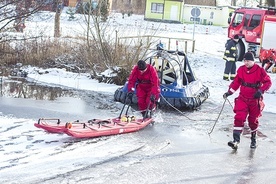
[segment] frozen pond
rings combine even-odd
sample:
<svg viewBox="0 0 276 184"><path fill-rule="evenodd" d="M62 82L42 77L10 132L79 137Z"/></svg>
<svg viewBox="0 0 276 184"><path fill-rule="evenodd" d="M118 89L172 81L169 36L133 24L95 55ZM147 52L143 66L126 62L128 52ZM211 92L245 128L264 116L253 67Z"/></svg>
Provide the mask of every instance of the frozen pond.
<svg viewBox="0 0 276 184"><path fill-rule="evenodd" d="M261 125L257 140L258 146L256 150L249 149L250 135L245 131L238 151L234 152L227 146L227 142L232 139L231 133L233 114L230 104L226 105L212 134L207 135L219 114L222 104L214 104L207 100L198 111L181 113L175 111L167 112L160 110L155 115L155 124L135 133L89 139L76 139L60 134L49 134L33 126L40 117L59 118L64 121L77 120L85 120L93 118L106 118L115 117L119 115L122 104L113 102L113 94L102 94L95 92L77 91L52 87L40 87L43 92L42 98L16 96L14 90L0 97L0 133L1 137L0 142L0 183L112 183L205 183L274 183L276 178L274 174L276 169L275 143L276 139L276 126L273 120L275 114L267 113L260 119ZM6 86L3 91L5 93L11 89ZM25 94L31 94L30 90L24 90ZM39 93L37 88L35 94Z"/></svg>

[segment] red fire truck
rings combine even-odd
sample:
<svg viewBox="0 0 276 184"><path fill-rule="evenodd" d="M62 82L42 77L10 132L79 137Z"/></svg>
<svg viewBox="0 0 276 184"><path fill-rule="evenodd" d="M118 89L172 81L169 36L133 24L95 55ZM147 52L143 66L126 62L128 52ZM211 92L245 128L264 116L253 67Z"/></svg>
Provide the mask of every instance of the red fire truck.
<svg viewBox="0 0 276 184"><path fill-rule="evenodd" d="M272 26L264 26L264 23L267 17L274 17L276 13L276 8L272 7L258 6L258 8L252 8L244 7L236 9L232 15L230 12L231 19L229 19L228 36L229 38L233 38L236 35L238 35L240 39L237 45L238 49L238 61L241 61L245 52L248 51L252 51L257 58L259 56L261 45L263 48L261 49L276 49L276 41L275 43L276 38L275 29L273 28L274 32L271 30ZM269 35L268 40L274 40L275 45L265 48L262 40L266 40L268 39L263 39ZM271 19L269 20L276 23L276 19ZM269 33L271 34L263 34L263 32ZM272 41L269 42L272 43Z"/></svg>

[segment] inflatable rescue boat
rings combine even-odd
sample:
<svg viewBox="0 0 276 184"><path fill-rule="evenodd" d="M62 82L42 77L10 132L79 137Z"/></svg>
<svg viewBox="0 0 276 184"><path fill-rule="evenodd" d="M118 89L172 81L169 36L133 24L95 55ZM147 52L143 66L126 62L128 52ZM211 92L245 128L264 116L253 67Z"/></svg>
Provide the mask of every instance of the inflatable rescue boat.
<svg viewBox="0 0 276 184"><path fill-rule="evenodd" d="M156 68L160 81L161 95L159 105L160 108L165 108L172 107L176 108L180 110L190 110L198 108L210 95L208 87L203 85L200 79L196 78L189 63L187 56L184 52L176 51L168 51L158 48L155 50L151 51L145 59L146 63L150 64ZM119 88L115 91L114 100L120 102L125 103L124 100L126 99L128 82L126 82L124 86ZM137 104L137 100L136 95L133 95L132 99L132 103Z"/></svg>

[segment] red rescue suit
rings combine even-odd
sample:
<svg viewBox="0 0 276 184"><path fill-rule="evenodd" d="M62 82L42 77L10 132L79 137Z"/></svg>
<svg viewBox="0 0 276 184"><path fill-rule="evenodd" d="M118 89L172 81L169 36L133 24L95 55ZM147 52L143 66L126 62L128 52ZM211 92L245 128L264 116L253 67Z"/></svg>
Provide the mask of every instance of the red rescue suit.
<svg viewBox="0 0 276 184"><path fill-rule="evenodd" d="M137 65L133 68L128 81L128 91L134 91L134 88L136 88L136 93L138 102L138 106L141 112L142 111L148 110L147 109L150 102L150 104L149 108L152 109L155 107L155 103L152 103L150 100L151 95L154 95L156 100L160 99L159 98L160 92L160 84L158 76L156 71L154 67L148 64L147 63L147 68L144 72L139 70Z"/></svg>
<svg viewBox="0 0 276 184"><path fill-rule="evenodd" d="M263 93L271 87L272 83L270 78L267 74L265 70L255 63L251 68L247 68L246 66L242 66L237 70L237 74L234 80L229 87L229 91L233 93L240 88L239 96L235 100L235 105L234 110L235 114L234 121L234 131L242 132L246 119L247 117L249 127L253 133L257 130L259 124L258 119L261 115L261 113L264 107L263 99L262 95L259 99L254 99L254 95L259 89Z"/></svg>
<svg viewBox="0 0 276 184"><path fill-rule="evenodd" d="M273 64L273 62L276 66L276 54L274 49L268 49L270 50L262 49L261 49L259 57L260 62L262 63L262 67L266 66L265 67L265 70L268 71L268 70Z"/></svg>

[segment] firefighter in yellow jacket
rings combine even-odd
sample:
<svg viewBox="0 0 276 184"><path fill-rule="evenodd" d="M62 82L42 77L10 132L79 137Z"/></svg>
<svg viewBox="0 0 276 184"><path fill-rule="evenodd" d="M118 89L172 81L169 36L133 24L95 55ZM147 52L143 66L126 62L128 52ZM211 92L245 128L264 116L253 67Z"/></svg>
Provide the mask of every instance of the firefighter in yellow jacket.
<svg viewBox="0 0 276 184"><path fill-rule="evenodd" d="M233 39L229 40L226 45L226 49L225 50L223 59L226 60L225 68L223 77L223 81L224 80L230 81L229 80L230 77L230 80L234 80L234 79L236 75L236 70L237 52L237 48L236 46L239 40L239 36L237 35L235 35Z"/></svg>

